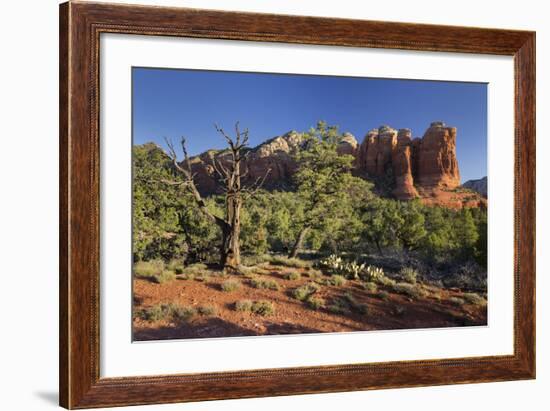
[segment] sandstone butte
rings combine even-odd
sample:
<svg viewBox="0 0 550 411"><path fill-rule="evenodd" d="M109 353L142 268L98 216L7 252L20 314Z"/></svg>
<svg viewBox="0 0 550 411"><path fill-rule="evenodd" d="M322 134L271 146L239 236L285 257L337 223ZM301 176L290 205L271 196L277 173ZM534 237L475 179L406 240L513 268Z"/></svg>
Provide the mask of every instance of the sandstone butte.
<svg viewBox="0 0 550 411"><path fill-rule="evenodd" d="M385 125L368 132L360 145L352 134L346 132L338 146L338 153L354 156L355 175L373 179L388 178L393 179L392 196L396 199L405 201L417 198L426 205L438 205L452 208L473 207L486 207L488 201L477 193L460 187L460 175L456 152L457 128L446 126L443 122L433 122L421 138L412 138L411 129L401 129L397 130ZM292 156L302 145L304 141L303 135L293 130L283 135L271 139L250 150L246 159L247 175L244 182L251 183L263 178L270 169L263 186L267 189L288 189L291 185L292 177L298 166ZM215 171L213 164L214 159L223 164L227 162L229 151L210 150L191 158L192 168L195 175L197 185L202 194L211 194L218 190Z"/></svg>

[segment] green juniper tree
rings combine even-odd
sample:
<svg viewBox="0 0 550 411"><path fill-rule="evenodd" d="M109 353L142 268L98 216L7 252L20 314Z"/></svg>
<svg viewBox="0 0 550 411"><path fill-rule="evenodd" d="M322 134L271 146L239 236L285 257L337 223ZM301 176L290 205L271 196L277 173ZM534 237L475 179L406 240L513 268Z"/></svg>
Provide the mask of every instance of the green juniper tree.
<svg viewBox="0 0 550 411"><path fill-rule="evenodd" d="M175 171L170 158L162 149L153 143L149 143L133 147L133 167L134 171L133 188L133 252L135 260L170 259L182 259L203 260L216 251L219 234L218 230L206 219L202 213L197 213L194 200L189 192L181 186L176 184L168 184L164 182L176 180L178 176ZM213 213L220 213L214 197L205 200L206 206Z"/></svg>
<svg viewBox="0 0 550 411"><path fill-rule="evenodd" d="M336 126L329 126L321 120L315 128L306 133L303 149L296 153L295 157L299 168L294 176L297 197L303 205L303 213L295 218L295 224L299 228L289 255L290 258L295 258L302 247L310 230L323 226L327 229L327 224L332 221L338 215L340 204L344 202L353 184L361 184L362 181L351 174L354 157L350 155L340 155L337 151L337 147L342 138Z"/></svg>

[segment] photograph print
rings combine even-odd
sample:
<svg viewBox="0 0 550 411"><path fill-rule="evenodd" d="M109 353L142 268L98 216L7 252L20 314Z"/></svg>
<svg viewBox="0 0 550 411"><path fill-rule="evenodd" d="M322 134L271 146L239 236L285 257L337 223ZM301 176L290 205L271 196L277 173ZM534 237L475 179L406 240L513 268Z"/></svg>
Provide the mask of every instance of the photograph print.
<svg viewBox="0 0 550 411"><path fill-rule="evenodd" d="M487 84L480 83L133 67L132 72L132 149L133 341L444 328L487 325Z"/></svg>

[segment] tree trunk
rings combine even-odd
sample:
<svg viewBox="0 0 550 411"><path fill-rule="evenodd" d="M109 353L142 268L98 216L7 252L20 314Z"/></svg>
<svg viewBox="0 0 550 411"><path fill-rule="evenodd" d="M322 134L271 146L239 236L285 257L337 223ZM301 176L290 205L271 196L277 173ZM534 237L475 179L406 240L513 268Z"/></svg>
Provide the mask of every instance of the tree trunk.
<svg viewBox="0 0 550 411"><path fill-rule="evenodd" d="M375 243L377 247L378 251L381 256L385 255L384 254L380 245L379 241L377 240L375 240Z"/></svg>
<svg viewBox="0 0 550 411"><path fill-rule="evenodd" d="M222 229L222 236L221 259L220 264L224 267L228 267L236 269L241 264L240 257L240 214L242 203L242 201L239 195L232 194L228 194L227 201L227 224Z"/></svg>
<svg viewBox="0 0 550 411"><path fill-rule="evenodd" d="M299 233L299 234L293 247L289 255L289 258L296 258L300 249L302 248L304 240L309 230L309 226L304 226Z"/></svg>

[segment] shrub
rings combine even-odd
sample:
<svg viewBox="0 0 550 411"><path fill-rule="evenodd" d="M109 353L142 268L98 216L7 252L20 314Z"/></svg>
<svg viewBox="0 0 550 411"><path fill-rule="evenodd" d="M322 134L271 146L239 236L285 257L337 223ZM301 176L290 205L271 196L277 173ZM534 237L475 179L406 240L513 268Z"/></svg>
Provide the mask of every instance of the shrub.
<svg viewBox="0 0 550 411"><path fill-rule="evenodd" d="M258 273L255 271L256 267L248 267L240 266L239 269L239 273L243 275L246 278L251 279L256 277Z"/></svg>
<svg viewBox="0 0 550 411"><path fill-rule="evenodd" d="M287 280L291 280L293 281L298 280L301 278L301 274L297 272L289 272L284 275L284 278Z"/></svg>
<svg viewBox="0 0 550 411"><path fill-rule="evenodd" d="M376 281L380 284L389 287L393 287L396 285L396 281L390 278L385 276L382 276L376 279Z"/></svg>
<svg viewBox="0 0 550 411"><path fill-rule="evenodd" d="M165 263L161 260L152 260L150 261L142 261L135 263L134 268L134 274L137 278L141 278L148 279L156 283L161 284L174 280L177 277L174 271L170 269L165 269Z"/></svg>
<svg viewBox="0 0 550 411"><path fill-rule="evenodd" d="M138 278L144 278L149 279L155 276L160 275L165 268L165 263L161 260L153 260L149 261L140 261L135 263L133 269L134 267L134 275Z"/></svg>
<svg viewBox="0 0 550 411"><path fill-rule="evenodd" d="M280 287L279 285L275 280L271 279L252 278L250 281L251 285L255 288L262 289L267 289L277 291L281 288Z"/></svg>
<svg viewBox="0 0 550 411"><path fill-rule="evenodd" d="M212 316L216 315L218 311L216 306L210 305L206 306L203 306L198 308L198 310L199 314L207 316Z"/></svg>
<svg viewBox="0 0 550 411"><path fill-rule="evenodd" d="M260 264L272 262L271 261L273 257L271 255L267 254L254 254L256 255L243 256L242 259L242 263L247 266L256 266Z"/></svg>
<svg viewBox="0 0 550 411"><path fill-rule="evenodd" d="M223 270L213 271L207 271L202 274L208 277L215 277L220 279L224 279L228 277L229 277L228 271L224 269Z"/></svg>
<svg viewBox="0 0 550 411"><path fill-rule="evenodd" d="M168 308L171 313L172 319L176 322L186 322L190 320L197 314L197 310L194 307L180 306L173 304Z"/></svg>
<svg viewBox="0 0 550 411"><path fill-rule="evenodd" d="M320 290L320 286L317 284L313 283L309 283L305 284L293 290L292 295L295 298L301 301L304 301L309 297L316 292Z"/></svg>
<svg viewBox="0 0 550 411"><path fill-rule="evenodd" d="M254 273L255 267L252 267L241 265L239 266L238 267L238 273L243 275L246 276L250 274Z"/></svg>
<svg viewBox="0 0 550 411"><path fill-rule="evenodd" d="M467 303L480 306L484 306L487 305L487 300L478 294L474 293L464 293L462 297Z"/></svg>
<svg viewBox="0 0 550 411"><path fill-rule="evenodd" d="M270 274L271 272L270 270L260 267L256 266L258 267L254 267L252 271L254 273L260 275Z"/></svg>
<svg viewBox="0 0 550 411"><path fill-rule="evenodd" d="M248 267L242 265L238 267L238 272L244 276L248 278L250 278L257 274L259 275L268 274L270 273L270 270L268 270L262 267L258 266L254 266Z"/></svg>
<svg viewBox="0 0 550 411"><path fill-rule="evenodd" d="M201 282L209 282L211 279L211 275L212 273L208 271L203 271L198 274L194 275L194 280Z"/></svg>
<svg viewBox="0 0 550 411"><path fill-rule="evenodd" d="M279 265L288 267L297 268L304 268L311 267L312 263L308 261L306 261L296 258L290 258L282 256L275 256L270 260L271 264L275 265Z"/></svg>
<svg viewBox="0 0 550 411"><path fill-rule="evenodd" d="M363 284L363 288L368 291L373 293L377 292L378 288L377 284L373 282L366 282L364 283Z"/></svg>
<svg viewBox="0 0 550 411"><path fill-rule="evenodd" d="M140 318L141 318L147 321L154 322L162 320L167 318L167 312L164 310L162 305L156 305L149 308L143 309L139 314Z"/></svg>
<svg viewBox="0 0 550 411"><path fill-rule="evenodd" d="M192 307L180 306L173 303L166 304L161 304L150 307L141 311L140 316L147 321L154 322L162 320L181 322L189 321L191 319L196 315L197 311Z"/></svg>
<svg viewBox="0 0 550 411"><path fill-rule="evenodd" d="M310 269L305 275L309 277L309 278L313 280L324 277L323 276L323 274L321 271L314 269Z"/></svg>
<svg viewBox="0 0 550 411"><path fill-rule="evenodd" d="M358 312L362 314L368 314L368 305L363 303L358 302L354 296L350 293L346 293L344 296L334 299L330 305L328 306L328 310L333 313L340 314L348 314L352 311Z"/></svg>
<svg viewBox="0 0 550 411"><path fill-rule="evenodd" d="M337 314L349 314L350 312L350 308L348 302L341 298L337 298L333 300L331 304L327 307L330 312Z"/></svg>
<svg viewBox="0 0 550 411"><path fill-rule="evenodd" d="M168 270L164 270L158 275L153 276L152 279L155 283L161 284L172 281L176 279L176 275L174 271Z"/></svg>
<svg viewBox="0 0 550 411"><path fill-rule="evenodd" d="M384 301L388 301L389 299L389 293L385 291L380 291L377 295L380 299Z"/></svg>
<svg viewBox="0 0 550 411"><path fill-rule="evenodd" d="M196 263L188 266L183 269L183 273L181 274L189 274L193 273L194 274L198 274L204 271L208 270L208 268L206 264L200 263Z"/></svg>
<svg viewBox="0 0 550 411"><path fill-rule="evenodd" d="M268 316L274 313L275 309L274 305L272 302L265 300L259 300L261 301L256 301L252 303L251 310L253 313L264 316Z"/></svg>
<svg viewBox="0 0 550 411"><path fill-rule="evenodd" d="M201 263L196 263L185 267L184 267L178 278L189 280L198 279L196 280L203 281L209 273L208 268L205 264Z"/></svg>
<svg viewBox="0 0 550 411"><path fill-rule="evenodd" d="M361 276L363 280L371 282L374 281L381 281L386 278L383 269L375 266L369 265L363 271Z"/></svg>
<svg viewBox="0 0 550 411"><path fill-rule="evenodd" d="M408 267L402 267L399 273L399 277L404 281L412 284L416 284L418 277L418 273L414 268Z"/></svg>
<svg viewBox="0 0 550 411"><path fill-rule="evenodd" d="M183 274L184 270L184 268L183 259L172 259L167 265L166 267L167 269L175 272L175 274Z"/></svg>
<svg viewBox="0 0 550 411"><path fill-rule="evenodd" d="M307 304L311 309L316 310L320 309L320 308L324 307L325 303L325 302L322 298L313 296L310 296L306 301Z"/></svg>
<svg viewBox="0 0 550 411"><path fill-rule="evenodd" d="M332 275L328 280L329 284L335 286L343 286L345 285L347 281L346 278L340 275Z"/></svg>
<svg viewBox="0 0 550 411"><path fill-rule="evenodd" d="M458 271L446 276L443 280L443 282L446 287L453 287L470 290L487 290L487 275L486 270L484 270L475 263L465 263L456 270Z"/></svg>
<svg viewBox="0 0 550 411"><path fill-rule="evenodd" d="M249 312L252 310L252 306L253 304L251 300L240 300L235 303L235 310L241 312Z"/></svg>
<svg viewBox="0 0 550 411"><path fill-rule="evenodd" d="M221 290L227 292L229 292L234 291L240 288L240 284L241 285L239 281L232 279L228 280L227 280L222 283L221 284Z"/></svg>
<svg viewBox="0 0 550 411"><path fill-rule="evenodd" d="M349 293L346 293L344 297L349 305L352 309L361 313L362 314L367 314L368 312L368 305L363 303L358 302L352 294L348 292Z"/></svg>
<svg viewBox="0 0 550 411"><path fill-rule="evenodd" d="M450 297L448 300L450 303L456 306L461 306L465 304L466 302L464 299L456 297Z"/></svg>
<svg viewBox="0 0 550 411"><path fill-rule="evenodd" d="M422 297L426 295L425 290L413 284L407 283L401 282L403 283L398 283L393 286L393 290L397 293L405 295L411 298L417 299Z"/></svg>

